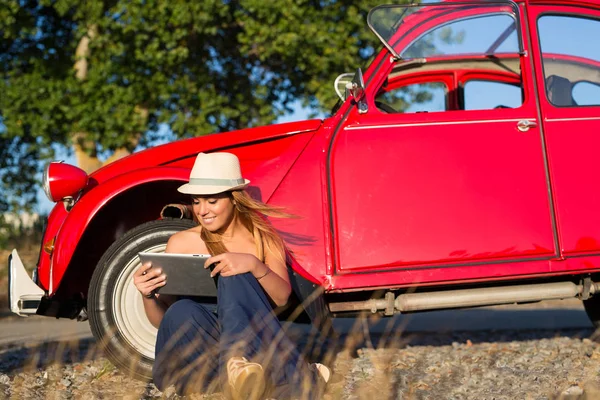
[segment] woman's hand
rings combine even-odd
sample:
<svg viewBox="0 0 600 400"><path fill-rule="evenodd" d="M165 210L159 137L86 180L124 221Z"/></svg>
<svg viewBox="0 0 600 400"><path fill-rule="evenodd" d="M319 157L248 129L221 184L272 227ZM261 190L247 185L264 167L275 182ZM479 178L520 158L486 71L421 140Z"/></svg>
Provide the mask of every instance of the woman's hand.
<svg viewBox="0 0 600 400"><path fill-rule="evenodd" d="M205 268L209 268L212 264L216 264L211 274L214 278L218 273L222 276L231 276L250 272L254 274L254 272L262 263L253 255L245 253L234 253L229 252L221 254L209 258L205 263Z"/></svg>
<svg viewBox="0 0 600 400"><path fill-rule="evenodd" d="M166 275L162 274L162 270L159 268L152 268L152 264L149 262L142 265L134 274L134 284L139 292L145 297L150 298L152 297L154 290L165 285L166 283Z"/></svg>

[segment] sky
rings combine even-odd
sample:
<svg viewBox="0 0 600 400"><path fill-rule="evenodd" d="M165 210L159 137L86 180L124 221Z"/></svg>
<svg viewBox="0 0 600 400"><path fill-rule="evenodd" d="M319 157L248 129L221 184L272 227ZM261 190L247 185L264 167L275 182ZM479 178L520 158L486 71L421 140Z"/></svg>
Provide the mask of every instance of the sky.
<svg viewBox="0 0 600 400"><path fill-rule="evenodd" d="M538 21L542 51L546 53L556 53L582 57L600 62L600 41L589 39L600 37L600 21L576 16L571 17L548 15L542 15ZM513 19L507 15L496 15L454 22L450 25L454 35L464 33L462 40L447 44L434 34L434 43L437 50L436 54L447 54L483 53L507 27L513 25ZM465 109L491 109L499 105L517 108L521 103L521 90L511 85L480 81L470 81L465 86ZM573 97L578 105L597 105L600 98L600 86L587 82L577 82L573 88ZM445 93L443 86L433 87L429 86L429 90L433 97L429 102L413 104L406 112L427 111L443 111L445 107ZM496 51L514 52L518 50L517 34L513 32ZM401 55L408 53L413 57L427 56L422 54L410 54L409 50Z"/></svg>

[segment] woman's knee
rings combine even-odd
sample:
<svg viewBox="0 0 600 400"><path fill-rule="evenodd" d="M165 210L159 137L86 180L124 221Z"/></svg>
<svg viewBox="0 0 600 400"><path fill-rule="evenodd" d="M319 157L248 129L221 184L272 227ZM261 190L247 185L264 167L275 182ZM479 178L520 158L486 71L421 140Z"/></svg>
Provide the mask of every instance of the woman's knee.
<svg viewBox="0 0 600 400"><path fill-rule="evenodd" d="M170 306L166 311L159 327L156 343L156 351L161 352L166 348L188 341L192 338L199 338L208 344L218 340L219 334L218 320L215 314L207 307L191 299L183 299L177 301Z"/></svg>
<svg viewBox="0 0 600 400"><path fill-rule="evenodd" d="M181 299L172 304L166 311L161 322L161 328L163 325L168 326L179 326L189 320L192 315L198 311L198 304L192 300L188 299Z"/></svg>

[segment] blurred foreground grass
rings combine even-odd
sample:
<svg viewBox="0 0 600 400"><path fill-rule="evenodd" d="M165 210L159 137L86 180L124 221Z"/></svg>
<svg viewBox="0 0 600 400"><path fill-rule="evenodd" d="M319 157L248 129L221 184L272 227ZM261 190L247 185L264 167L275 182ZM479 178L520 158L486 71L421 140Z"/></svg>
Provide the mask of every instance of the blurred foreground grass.
<svg viewBox="0 0 600 400"><path fill-rule="evenodd" d="M526 332L457 332L451 335L431 334L414 334L392 331L380 337L370 335L362 329L364 323L358 322L348 336L340 336L327 347L324 362L333 369L333 375L324 393L323 400L424 399L481 400L485 399L508 400L518 399L585 400L600 399L600 378L598 367L600 356L600 345L584 337L590 332L573 330ZM151 382L133 379L108 361L101 351L102 344L91 340L45 343L26 350L11 349L12 356L0 353L0 399L159 399L179 400L172 386L161 393ZM190 394L184 399L223 400L227 398L221 391L210 394ZM3 362L17 360L17 365L10 366ZM292 334L291 338L306 342L306 335L300 340ZM202 380L202 367L196 379ZM4 379L1 372L8 374Z"/></svg>
<svg viewBox="0 0 600 400"><path fill-rule="evenodd" d="M453 333L423 334L403 332L403 327L388 326L380 337L372 336L364 319L358 318L349 333L339 337L334 336L321 345L319 354L307 354L330 366L334 373L323 398L328 400L388 398L407 399L478 399L489 398L504 399L537 398L567 400L600 399L600 345L586 338L591 331L505 331L460 332L457 325ZM9 346L0 350L0 399L77 399L122 398L129 399L178 399L171 388L161 393L150 382L133 379L108 361L102 351L103 344L91 339L77 341L62 341L33 344L23 347ZM37 262L42 241L42 223L34 228L0 230L0 312L7 311L8 273L8 257L13 248L17 250L30 275ZM221 393L187 396L191 399L225 399ZM291 339L309 344L315 338L300 336Z"/></svg>

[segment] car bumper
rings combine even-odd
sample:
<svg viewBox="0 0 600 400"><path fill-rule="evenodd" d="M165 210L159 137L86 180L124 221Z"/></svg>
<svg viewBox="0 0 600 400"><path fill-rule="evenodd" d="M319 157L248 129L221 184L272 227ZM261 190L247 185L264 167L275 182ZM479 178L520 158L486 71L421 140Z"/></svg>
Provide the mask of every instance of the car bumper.
<svg viewBox="0 0 600 400"><path fill-rule="evenodd" d="M36 314L38 308L41 300L45 293L28 275L16 249L8 256L8 283L9 287L8 296L10 310L17 315L24 316Z"/></svg>

